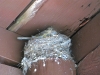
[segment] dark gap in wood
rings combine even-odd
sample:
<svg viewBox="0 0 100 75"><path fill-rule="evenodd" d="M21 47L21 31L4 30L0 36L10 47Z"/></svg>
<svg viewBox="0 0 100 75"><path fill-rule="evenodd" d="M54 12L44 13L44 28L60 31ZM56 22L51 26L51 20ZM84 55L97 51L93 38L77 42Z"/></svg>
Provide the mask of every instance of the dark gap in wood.
<svg viewBox="0 0 100 75"><path fill-rule="evenodd" d="M85 5L80 6L83 7Z"/></svg>
<svg viewBox="0 0 100 75"><path fill-rule="evenodd" d="M100 47L100 44L92 50L88 53L87 52L86 56L85 55L81 60L76 63L77 65L84 59L87 55L93 51L97 48L98 48L99 45ZM98 14L100 13L100 8L95 14L90 17L90 21L89 22ZM85 25L77 29L75 33L71 36L71 38L79 31L85 26Z"/></svg>
<svg viewBox="0 0 100 75"><path fill-rule="evenodd" d="M26 12L29 7L33 4L35 0L32 0L24 9L15 19L6 29L8 30L15 22L16 24L17 19Z"/></svg>
<svg viewBox="0 0 100 75"><path fill-rule="evenodd" d="M88 4L88 7L92 6L91 5L91 4L92 3Z"/></svg>
<svg viewBox="0 0 100 75"><path fill-rule="evenodd" d="M13 65L12 63L12 65L5 63L7 64L3 63L0 63L1 64L7 65L13 67L17 68L22 69L20 62L18 65Z"/></svg>
<svg viewBox="0 0 100 75"><path fill-rule="evenodd" d="M71 38L79 31L86 25L82 26L76 29L75 32L69 37ZM87 24L87 23L86 22L86 24Z"/></svg>
<svg viewBox="0 0 100 75"><path fill-rule="evenodd" d="M76 63L77 65L86 57L87 57L87 55L94 51L95 50L100 46L100 42L98 46L97 46L92 50L88 53L86 55L86 56L85 56L79 61Z"/></svg>
<svg viewBox="0 0 100 75"><path fill-rule="evenodd" d="M100 13L100 7L99 9L95 14L90 17L92 19L98 14ZM95 8L94 9L95 11Z"/></svg>
<svg viewBox="0 0 100 75"><path fill-rule="evenodd" d="M83 23L87 21L88 20L91 20L89 22L98 14L100 13L100 8L96 13L89 18L87 19L86 18L84 22L84 19L83 21L79 26ZM88 21L85 25L76 29L74 34L69 37L71 38L80 30L88 23ZM82 21L81 19L80 21Z"/></svg>

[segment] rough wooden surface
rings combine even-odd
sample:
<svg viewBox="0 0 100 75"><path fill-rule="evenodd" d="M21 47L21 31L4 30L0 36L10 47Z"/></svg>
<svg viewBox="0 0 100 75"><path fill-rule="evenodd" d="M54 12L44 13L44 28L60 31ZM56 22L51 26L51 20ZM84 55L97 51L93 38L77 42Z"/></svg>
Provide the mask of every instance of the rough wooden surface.
<svg viewBox="0 0 100 75"><path fill-rule="evenodd" d="M37 13L35 17L22 27L17 31L17 33L25 36L29 36L33 34L35 34L40 31L44 29L49 26L52 26L59 30L59 31L63 31L65 34L70 35L75 31L75 29L79 28L81 23L88 19L89 18L95 13L99 10L100 6L100 0L48 0L41 8Z"/></svg>
<svg viewBox="0 0 100 75"><path fill-rule="evenodd" d="M58 59L56 63L55 60L52 59L52 60L47 59L45 62L45 66L43 66L43 60L38 61L35 66L34 63L32 66L28 71L27 75L76 75L75 63L74 65L73 61L69 60L66 60ZM58 61L59 63L60 64L57 63ZM34 70L35 68L36 70L37 71Z"/></svg>
<svg viewBox="0 0 100 75"><path fill-rule="evenodd" d="M93 51L90 53L79 63L77 71L77 75L100 75L100 44L99 47L98 47Z"/></svg>
<svg viewBox="0 0 100 75"><path fill-rule="evenodd" d="M72 37L72 52L74 57L77 62L78 62L83 58L90 52L97 47L100 43L100 13L95 17L87 24Z"/></svg>
<svg viewBox="0 0 100 75"><path fill-rule="evenodd" d="M37 12L41 7L47 0L33 0L33 2L32 0L30 4L29 4L27 9L25 9L27 10L23 12L22 15L21 15L17 18L15 22L14 21L8 29L9 30L15 32L29 21L34 17Z"/></svg>
<svg viewBox="0 0 100 75"><path fill-rule="evenodd" d="M8 65L0 64L0 75L23 75L20 69L9 66Z"/></svg>
<svg viewBox="0 0 100 75"><path fill-rule="evenodd" d="M4 28L7 28L15 19L24 9L30 2L32 0L0 0L0 26Z"/></svg>
<svg viewBox="0 0 100 75"><path fill-rule="evenodd" d="M24 42L22 41L17 40L18 35L19 36L21 36L17 34L6 30L2 28L0 28L0 63L2 63L10 65L18 65L16 64L20 63L22 56L22 52L24 44Z"/></svg>
<svg viewBox="0 0 100 75"><path fill-rule="evenodd" d="M37 33L46 28L49 26L52 26L67 35L71 35L74 31L76 29L80 27L80 24L86 21L88 21L88 19L100 9L100 0L73 0L75 1L69 0L48 0L48 2L44 5L41 8L34 18L31 20L21 28L15 33L5 30L25 8L30 2L32 0L0 0L0 41L0 63L7 64L5 65L0 64L0 75L21 75L23 74L19 71L21 70L15 70L15 68L14 67L10 67L16 65L21 61L22 53L22 51L24 43L22 41L18 41L16 38L21 35L17 35L20 34L25 36L29 36L33 34ZM100 43L100 14L99 14L89 23L78 32L72 39L73 45L72 47L73 53L77 62L84 58L80 63L77 70L78 75L100 75L99 71L100 69L100 58L100 47L99 47L95 50L92 52L91 52L93 49L97 47ZM87 56L86 56L88 53L90 54ZM7 65L12 65L10 66L6 66ZM54 68L52 65L51 71L53 67ZM65 67L65 65L62 66ZM49 66L51 67L50 64ZM58 75L61 73L57 74ZM5 29L3 29L4 27ZM19 34L16 34L17 33ZM34 67L33 68L34 70Z"/></svg>

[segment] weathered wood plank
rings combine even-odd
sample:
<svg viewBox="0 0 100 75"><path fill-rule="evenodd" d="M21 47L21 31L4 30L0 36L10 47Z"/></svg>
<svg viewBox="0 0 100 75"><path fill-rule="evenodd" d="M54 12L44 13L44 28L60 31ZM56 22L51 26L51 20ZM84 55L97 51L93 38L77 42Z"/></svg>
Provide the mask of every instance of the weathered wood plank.
<svg viewBox="0 0 100 75"><path fill-rule="evenodd" d="M23 75L20 69L6 65L2 64L0 64L0 75Z"/></svg>
<svg viewBox="0 0 100 75"><path fill-rule="evenodd" d="M9 31L2 28L0 28L0 63L7 64L8 65L17 66L17 63L18 65L21 61L23 54L23 50L24 42L22 41L17 40L17 37L21 35L19 35L17 34Z"/></svg>
<svg viewBox="0 0 100 75"><path fill-rule="evenodd" d="M15 19L24 9L31 1L32 0L0 0L0 26L4 28L7 28Z"/></svg>
<svg viewBox="0 0 100 75"><path fill-rule="evenodd" d="M100 1L98 0L48 0L41 8L37 13L34 18L27 23L16 32L19 34L21 34L27 36L34 34L39 31L36 29L42 30L49 26L53 26L54 27L60 31L63 31L66 35L70 35L73 34L76 29L80 27L80 25L84 20L88 19L95 13L99 10L100 6Z"/></svg>
<svg viewBox="0 0 100 75"><path fill-rule="evenodd" d="M79 63L77 71L77 75L100 75L100 44L99 47L98 47L93 51L90 53Z"/></svg>
<svg viewBox="0 0 100 75"><path fill-rule="evenodd" d="M83 58L90 52L97 47L100 43L100 13L95 17L87 24L85 25L87 26L85 26L76 33L72 38L72 45L73 43L72 48L72 52L74 56L76 61L78 62Z"/></svg>

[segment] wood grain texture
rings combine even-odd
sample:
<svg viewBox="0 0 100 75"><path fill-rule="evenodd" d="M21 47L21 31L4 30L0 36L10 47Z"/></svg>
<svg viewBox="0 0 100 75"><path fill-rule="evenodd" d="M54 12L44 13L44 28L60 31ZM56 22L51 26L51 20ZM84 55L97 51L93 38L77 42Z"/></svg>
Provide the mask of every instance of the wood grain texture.
<svg viewBox="0 0 100 75"><path fill-rule="evenodd" d="M95 17L87 24L85 25L87 26L85 26L76 33L72 38L72 52L74 57L76 61L77 62L78 62L82 59L90 52L97 47L100 43L100 13Z"/></svg>
<svg viewBox="0 0 100 75"><path fill-rule="evenodd" d="M15 19L24 9L30 2L32 0L0 0L0 26L4 28L7 28Z"/></svg>
<svg viewBox="0 0 100 75"><path fill-rule="evenodd" d="M29 69L27 74L25 75L76 75L76 71L74 62L70 60L68 60L58 59L56 63L55 61L53 58L52 60L48 59L45 61L45 68L43 65L43 60L39 60L37 63L33 63L31 68ZM34 69L38 70L35 72ZM59 63L58 65L57 63L58 61ZM36 65L35 66L35 64L36 64Z"/></svg>
<svg viewBox="0 0 100 75"><path fill-rule="evenodd" d="M41 7L47 0L35 0L31 1L31 2L26 10L26 11L23 12L22 15L19 16L14 23L12 23L10 27L9 26L8 30L15 32L29 21L34 17L37 12Z"/></svg>
<svg viewBox="0 0 100 75"><path fill-rule="evenodd" d="M24 42L22 41L17 40L17 37L21 35L19 35L17 34L6 30L2 28L0 28L0 63L7 64L8 65L17 66L17 64L19 64L22 58L22 54L23 56L22 52L24 44Z"/></svg>
<svg viewBox="0 0 100 75"><path fill-rule="evenodd" d="M77 75L100 75L100 44L96 49L87 55L79 64L77 71Z"/></svg>
<svg viewBox="0 0 100 75"><path fill-rule="evenodd" d="M33 19L31 20L17 31L17 33L25 36L29 36L33 34L35 34L39 32L38 30L40 30L40 31L48 27L48 26L52 26L60 31L64 32L64 34L69 35L73 34L76 29L80 27L80 25L84 20L89 18L95 13L99 10L100 6L100 1L98 0L48 0L41 8L37 13Z"/></svg>

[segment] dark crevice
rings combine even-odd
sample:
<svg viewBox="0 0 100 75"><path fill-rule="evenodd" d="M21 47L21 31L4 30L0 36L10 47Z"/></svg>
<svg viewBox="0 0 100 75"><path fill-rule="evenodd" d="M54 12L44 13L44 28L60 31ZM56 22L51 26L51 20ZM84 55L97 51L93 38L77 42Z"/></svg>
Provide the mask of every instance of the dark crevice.
<svg viewBox="0 0 100 75"><path fill-rule="evenodd" d="M85 5L80 6L83 7Z"/></svg>
<svg viewBox="0 0 100 75"><path fill-rule="evenodd" d="M95 14L90 17L92 19L98 14L100 13L100 7L99 9ZM94 7L94 9L95 9L95 8Z"/></svg>
<svg viewBox="0 0 100 75"><path fill-rule="evenodd" d="M100 42L99 45L98 45L92 50L88 53L80 60L76 63L77 65L86 57L92 52L97 49L100 45Z"/></svg>
<svg viewBox="0 0 100 75"><path fill-rule="evenodd" d="M91 4L92 3L88 4L88 7L92 6L91 5Z"/></svg>
<svg viewBox="0 0 100 75"><path fill-rule="evenodd" d="M86 56L97 48L98 48L99 45L100 47L100 42L97 46L88 53L80 60L75 64L79 64ZM90 17L90 22L96 15L97 17L97 13L98 15L100 12L100 8L95 14ZM77 29L77 30L71 37L71 38L84 27L85 25L81 27Z"/></svg>
<svg viewBox="0 0 100 75"><path fill-rule="evenodd" d="M33 4L35 0L32 0L23 10L15 19L6 29L8 30L14 23L16 23L17 20L20 16L26 12L29 7Z"/></svg>
<svg viewBox="0 0 100 75"><path fill-rule="evenodd" d="M74 31L74 34L69 37L71 38L79 31L91 20L87 18L85 20L83 20L83 22L79 25L79 27ZM89 20L89 21L86 20ZM83 24L85 24L83 25ZM84 23L85 22L85 23ZM81 25L82 25L82 26Z"/></svg>
<svg viewBox="0 0 100 75"><path fill-rule="evenodd" d="M73 35L72 34L70 38L72 38L77 32L80 31L87 23L90 22L96 15L100 13L100 9L93 15L90 18L85 18L83 20L79 20L83 22L79 25L80 27L78 29L75 30L75 33ZM83 26L80 26L80 25L85 24ZM90 20L88 21L88 20ZM86 21L87 21L87 22ZM85 22L86 22L86 23Z"/></svg>

